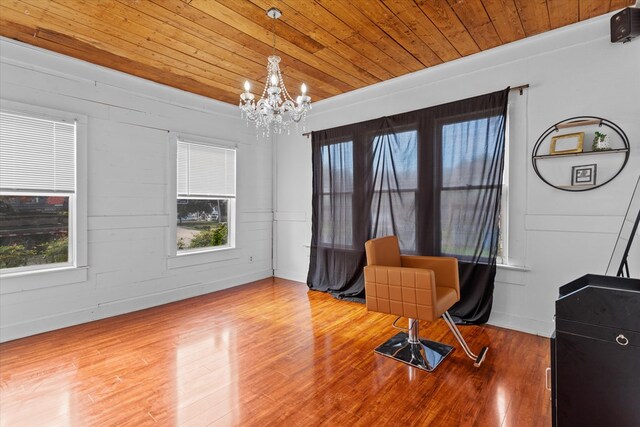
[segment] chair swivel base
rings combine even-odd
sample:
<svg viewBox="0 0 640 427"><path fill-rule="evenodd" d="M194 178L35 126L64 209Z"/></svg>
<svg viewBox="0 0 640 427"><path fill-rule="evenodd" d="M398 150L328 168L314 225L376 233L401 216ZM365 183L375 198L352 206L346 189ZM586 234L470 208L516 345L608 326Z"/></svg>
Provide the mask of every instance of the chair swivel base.
<svg viewBox="0 0 640 427"><path fill-rule="evenodd" d="M375 349L376 353L386 356L420 369L431 372L447 357L454 347L441 343L424 339L419 339L419 343L409 343L408 334L404 332L400 332L389 340Z"/></svg>

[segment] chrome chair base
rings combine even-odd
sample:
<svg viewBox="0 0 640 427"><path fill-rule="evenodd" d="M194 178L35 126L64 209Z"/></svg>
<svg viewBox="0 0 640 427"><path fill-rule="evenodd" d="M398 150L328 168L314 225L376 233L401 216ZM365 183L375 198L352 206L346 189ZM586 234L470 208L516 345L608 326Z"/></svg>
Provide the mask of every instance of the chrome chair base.
<svg viewBox="0 0 640 427"><path fill-rule="evenodd" d="M389 340L375 349L376 353L386 356L420 369L431 372L447 357L454 347L441 343L424 339L418 339L411 343L408 333L400 332Z"/></svg>

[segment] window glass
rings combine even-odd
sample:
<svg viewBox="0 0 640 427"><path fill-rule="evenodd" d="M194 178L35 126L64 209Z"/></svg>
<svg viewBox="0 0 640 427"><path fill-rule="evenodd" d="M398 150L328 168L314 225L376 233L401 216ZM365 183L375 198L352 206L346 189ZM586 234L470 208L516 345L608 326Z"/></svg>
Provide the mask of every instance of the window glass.
<svg viewBox="0 0 640 427"><path fill-rule="evenodd" d="M500 130L501 116L450 123L442 126L442 166L441 219L441 250L443 254L455 256L461 259L471 259L476 253L476 248L480 248L480 258L488 258L492 237L490 232L492 228L488 218L476 218L475 215L481 215L485 210L476 208L480 204L490 206L496 202L493 198L497 195L495 191L487 191L494 187L488 184L493 181L500 165L493 164L485 159L497 158L497 134ZM485 224L479 228L477 224ZM498 247L503 247L499 242Z"/></svg>
<svg viewBox="0 0 640 427"><path fill-rule="evenodd" d="M177 251L183 251L206 248L230 247L232 233L230 219L235 198L235 150L195 143L179 141L177 155L177 191L176 246Z"/></svg>
<svg viewBox="0 0 640 427"><path fill-rule="evenodd" d="M61 122L4 112L0 112L0 269L33 269L37 266L74 262L72 248L74 243L69 237L74 235L72 228L76 192L76 127L74 123Z"/></svg>
<svg viewBox="0 0 640 427"><path fill-rule="evenodd" d="M353 199L353 144L351 140L343 142L326 145L321 148L322 164L322 199L320 215L320 243L335 247L353 247L353 213L352 209Z"/></svg>
<svg viewBox="0 0 640 427"><path fill-rule="evenodd" d="M374 138L373 169L374 182L373 187L375 189L371 206L372 236L397 235L400 247L403 252L412 252L416 250L416 210L415 201L418 188L418 179L417 130L411 130L390 134L380 135Z"/></svg>
<svg viewBox="0 0 640 427"><path fill-rule="evenodd" d="M177 199L177 249L181 250L210 247L225 246L228 244L229 231L228 226L229 199Z"/></svg>
<svg viewBox="0 0 640 427"><path fill-rule="evenodd" d="M0 268L10 268L36 265L69 262L69 197L55 196L0 196Z"/></svg>
<svg viewBox="0 0 640 427"><path fill-rule="evenodd" d="M374 157L373 161L374 183L374 188L384 190L396 190L417 189L418 174L417 155L417 130L411 130L393 134L389 134L377 136L374 140Z"/></svg>

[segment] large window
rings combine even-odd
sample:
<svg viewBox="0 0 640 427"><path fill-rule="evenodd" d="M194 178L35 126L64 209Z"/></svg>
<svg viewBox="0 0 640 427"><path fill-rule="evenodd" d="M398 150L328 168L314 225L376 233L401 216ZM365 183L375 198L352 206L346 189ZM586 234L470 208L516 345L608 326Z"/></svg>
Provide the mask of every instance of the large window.
<svg viewBox="0 0 640 427"><path fill-rule="evenodd" d="M74 263L74 234L76 195L76 124L16 114L2 111L0 115L0 268L5 271L37 269L54 265L70 265Z"/></svg>
<svg viewBox="0 0 640 427"><path fill-rule="evenodd" d="M231 246L233 234L231 216L232 218L236 193L235 184L236 177L235 172L236 150L179 140L177 144L177 208L176 241L177 252L184 252L220 248Z"/></svg>
<svg viewBox="0 0 640 427"><path fill-rule="evenodd" d="M418 190L418 143L417 132L415 129L377 136L373 139L373 185L374 191L371 206L372 236L394 235L398 237L401 249L405 252L416 252L416 225L419 221L416 217L416 194Z"/></svg>
<svg viewBox="0 0 640 427"><path fill-rule="evenodd" d="M335 247L352 247L353 241L353 141L326 144L321 148L322 164L322 204L320 226L320 244Z"/></svg>
<svg viewBox="0 0 640 427"><path fill-rule="evenodd" d="M490 214L483 218L475 218L476 214L486 215L485 211L475 209L478 204L494 205L496 201L488 199L497 196L498 192L486 190L496 189L494 174L503 172L497 169L502 166L487 162L487 158L497 158L496 153L499 148L496 134L500 129L501 115L446 123L442 127L442 174L441 203L441 253L463 259L470 259L476 252L476 247L481 246L481 259L489 257L494 237L491 233ZM502 240L505 223L502 213L506 212L507 192L503 187L503 196L500 202L500 229L497 255L501 257L504 253L504 246Z"/></svg>

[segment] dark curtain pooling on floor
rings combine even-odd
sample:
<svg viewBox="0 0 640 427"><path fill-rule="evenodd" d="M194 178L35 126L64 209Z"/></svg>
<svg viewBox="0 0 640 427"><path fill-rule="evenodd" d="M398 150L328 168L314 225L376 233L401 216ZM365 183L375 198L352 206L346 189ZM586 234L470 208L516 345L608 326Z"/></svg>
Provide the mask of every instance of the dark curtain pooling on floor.
<svg viewBox="0 0 640 427"><path fill-rule="evenodd" d="M502 91L424 109L312 133L313 189L313 207L311 257L307 283L311 289L330 292L339 298L364 299L363 269L365 265L364 242L371 238L393 234L398 236L402 252L406 254L454 256L460 260L461 300L449 312L463 323L482 323L487 321L491 310L496 263L508 93L507 89Z"/></svg>

